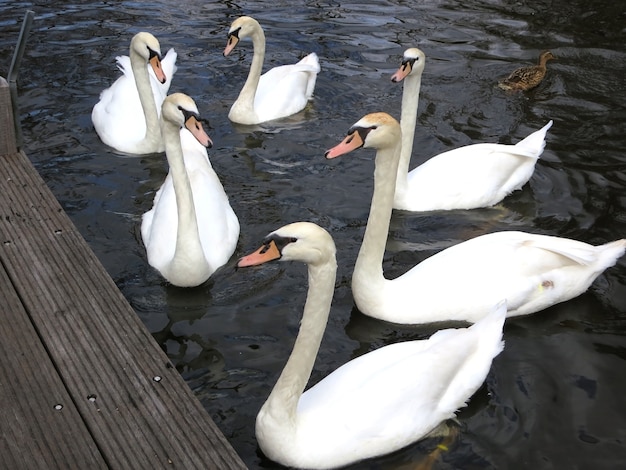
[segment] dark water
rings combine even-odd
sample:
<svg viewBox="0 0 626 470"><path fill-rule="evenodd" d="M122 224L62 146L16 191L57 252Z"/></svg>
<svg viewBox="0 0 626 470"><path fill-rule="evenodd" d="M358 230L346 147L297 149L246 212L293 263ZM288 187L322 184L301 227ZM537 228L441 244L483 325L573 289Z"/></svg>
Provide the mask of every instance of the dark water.
<svg viewBox="0 0 626 470"><path fill-rule="evenodd" d="M209 154L243 226L235 258L256 247L266 233L288 222L311 220L331 230L338 247L339 274L333 310L312 379L314 383L351 358L394 341L425 337L433 328L392 327L355 313L348 283L366 222L372 188L373 152L362 151L340 162L325 162L322 152L338 142L350 125L367 112L386 111L399 118L402 88L389 80L405 48L418 45L427 55L412 166L440 151L479 141L514 143L553 118L546 149L530 183L493 209L426 214L394 213L385 263L386 274L396 276L436 251L479 234L502 229L517 229L601 243L626 236L626 16L623 1L404 1L214 2L153 0L149 2L3 2L0 6L0 73L6 76L24 12L30 7L37 14L20 74L21 116L27 154L136 311L250 468L276 468L257 451L253 421L291 350L305 296L306 268L292 263L236 273L229 264L207 284L192 291L169 287L147 264L139 233L140 215L149 209L167 170L164 156L129 158L117 155L99 141L91 126L90 113L100 91L118 77L113 57L127 53L130 37L142 29L156 34L164 50L173 47L180 53L172 90L188 92L211 122L210 134L216 144ZM494 363L485 384L459 414L460 436L434 463L434 468L563 469L616 469L626 465L626 258L596 281L587 294L529 317L506 322L506 348ZM242 13L255 16L265 28L267 39L266 66L292 62L309 51L317 51L322 63L314 103L304 113L277 125L253 129L234 126L226 115L245 78L253 50L249 42L244 43L231 58L221 56L229 23ZM549 48L560 60L549 63L548 79L534 92L511 97L494 87L496 80L519 65L535 62L540 51ZM430 438L392 456L354 467L378 469L415 468L439 442Z"/></svg>

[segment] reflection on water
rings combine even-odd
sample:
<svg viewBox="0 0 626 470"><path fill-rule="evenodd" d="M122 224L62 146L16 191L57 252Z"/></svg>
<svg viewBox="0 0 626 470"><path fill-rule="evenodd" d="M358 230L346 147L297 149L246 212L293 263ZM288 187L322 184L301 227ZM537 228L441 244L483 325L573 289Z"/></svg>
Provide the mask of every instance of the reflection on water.
<svg viewBox="0 0 626 470"><path fill-rule="evenodd" d="M609 1L537 2L499 0L439 1L285 2L205 2L153 0L149 2L6 2L0 5L0 63L6 72L26 7L37 13L20 75L21 110L26 152L136 311L250 468L276 468L257 451L253 420L289 354L306 293L306 268L279 265L237 273L232 263L222 268L206 285L190 291L169 287L147 264L139 233L140 215L149 209L168 168L162 155L123 159L101 144L91 126L90 113L100 91L117 78L113 57L126 53L133 33L147 29L158 37L164 50L174 46L180 56L172 90L189 93L212 123L209 132L216 145L209 154L243 226L236 257L257 246L264 234L296 219L314 221L330 230L337 242L339 269L333 310L311 382L316 382L351 358L391 342L429 336L435 327L396 327L366 318L354 311L349 280L367 218L372 187L373 153L362 152L337 164L323 160L323 152L343 137L349 126L367 112L386 111L398 117L402 88L389 80L405 48L418 45L427 55L415 141L414 166L435 153L481 140L513 144L553 118L546 149L529 184L493 209L426 214L394 213L385 260L385 273L395 277L434 252L476 235L509 228L572 237L597 244L626 236L626 141L623 124L626 120L626 35L623 4ZM400 452L354 468L417 468L421 461L437 468L618 468L626 465L626 410L622 401L626 386L626 259L596 281L588 294L535 315L506 323L506 350L496 359L486 383L459 414L459 433L446 452L431 453L440 440L428 439ZM314 101L305 111L283 122L255 127L235 126L225 117L248 72L253 47L248 43L227 58L222 57L228 26L240 14L254 15L266 29L267 51L265 67L293 62L310 51L319 54L322 66ZM534 63L540 51L549 48L559 59L548 64L548 76L538 88L526 94L509 95L496 88L497 80L519 66Z"/></svg>

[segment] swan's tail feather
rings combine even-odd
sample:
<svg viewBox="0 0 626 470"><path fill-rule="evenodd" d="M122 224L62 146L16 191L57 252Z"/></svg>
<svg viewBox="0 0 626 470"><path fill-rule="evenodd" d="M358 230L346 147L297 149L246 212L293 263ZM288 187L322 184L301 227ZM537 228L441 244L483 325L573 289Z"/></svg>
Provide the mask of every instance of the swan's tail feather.
<svg viewBox="0 0 626 470"><path fill-rule="evenodd" d="M315 52L312 52L299 61L297 64L301 65L305 65L311 68L311 72L315 73L319 73L321 69L319 62L319 58Z"/></svg>
<svg viewBox="0 0 626 470"><path fill-rule="evenodd" d="M543 128L534 132L521 141L514 145L517 147L520 147L530 151L536 157L534 158L539 158L543 151L546 143L545 140L547 132L551 127L554 121L550 120Z"/></svg>
<svg viewBox="0 0 626 470"><path fill-rule="evenodd" d="M130 57L128 56L117 56L116 59L116 63L118 68L124 75L131 74L130 76L132 76L132 70L131 66Z"/></svg>
<svg viewBox="0 0 626 470"><path fill-rule="evenodd" d="M165 55L162 60L162 67L166 75L167 80L171 82L171 77L177 70L176 59L177 61L177 52L171 47Z"/></svg>
<svg viewBox="0 0 626 470"><path fill-rule="evenodd" d="M626 239L622 239L607 243L598 247L599 253L598 266L603 270L616 264L617 260L626 253Z"/></svg>
<svg viewBox="0 0 626 470"><path fill-rule="evenodd" d="M474 337L472 348L468 350L463 365L459 367L459 371L449 384L445 392L438 403L438 407L441 412L453 412L466 405L467 400L471 397L482 384L490 370L493 359L504 349L504 341L502 340L504 323L507 315L507 305L506 300L501 300L488 314L468 328L468 333L472 333Z"/></svg>
<svg viewBox="0 0 626 470"><path fill-rule="evenodd" d="M316 82L317 74L320 72L321 68L319 63L319 59L316 53L312 52L299 61L296 65L300 65L303 66L303 71L310 73L306 88L305 95L308 101L312 98L314 91Z"/></svg>
<svg viewBox="0 0 626 470"><path fill-rule="evenodd" d="M469 327L469 329L476 330L482 330L481 336L482 335L489 338L500 338L500 347L494 357L503 349L504 343L501 339L503 327L507 313L507 303L505 298L496 304L489 313Z"/></svg>
<svg viewBox="0 0 626 470"><path fill-rule="evenodd" d="M578 264L586 266L597 265L601 271L615 264L618 258L622 256L626 249L626 239L622 239L598 246L591 245L574 240L552 237L543 237L529 242L534 246L540 249L551 251L567 258Z"/></svg>

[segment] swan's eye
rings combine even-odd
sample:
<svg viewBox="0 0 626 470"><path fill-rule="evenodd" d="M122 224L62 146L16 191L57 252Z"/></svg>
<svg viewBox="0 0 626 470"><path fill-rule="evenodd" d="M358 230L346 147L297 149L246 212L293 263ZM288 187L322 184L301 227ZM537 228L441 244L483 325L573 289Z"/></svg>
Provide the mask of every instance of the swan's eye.
<svg viewBox="0 0 626 470"><path fill-rule="evenodd" d="M278 237L274 240L281 253L284 248L287 244L293 243L297 241L297 238L291 237Z"/></svg>
<svg viewBox="0 0 626 470"><path fill-rule="evenodd" d="M160 55L156 52L152 50L152 49L148 47L149 55L149 60L151 60L154 58L158 58L160 62L161 58Z"/></svg>
<svg viewBox="0 0 626 470"><path fill-rule="evenodd" d="M286 245L296 242L299 239L292 237L284 237L274 234L264 241L264 247L260 253L265 253L270 247L273 242L280 253L281 253Z"/></svg>
<svg viewBox="0 0 626 470"><path fill-rule="evenodd" d="M361 141L360 146L362 146L366 139L367 135L371 130L376 129L377 126L373 126L371 127L355 127L351 128L348 132L349 137L346 141L347 144L350 144L357 134Z"/></svg>
<svg viewBox="0 0 626 470"><path fill-rule="evenodd" d="M237 29L233 31L228 34L228 40L229 44L231 44L235 37L238 41L239 37L238 36L241 29L242 28L237 28Z"/></svg>
<svg viewBox="0 0 626 470"><path fill-rule="evenodd" d="M202 124L206 124L208 128L210 128L208 120L199 117L195 112L189 111L179 105L178 108L182 113L184 118L184 122L187 127L190 121L192 122L192 126L199 130Z"/></svg>
<svg viewBox="0 0 626 470"><path fill-rule="evenodd" d="M412 69L416 60L418 60L418 58L410 58L412 59L407 59L403 61L402 65L403 67L403 71L407 69L407 68L411 68Z"/></svg>

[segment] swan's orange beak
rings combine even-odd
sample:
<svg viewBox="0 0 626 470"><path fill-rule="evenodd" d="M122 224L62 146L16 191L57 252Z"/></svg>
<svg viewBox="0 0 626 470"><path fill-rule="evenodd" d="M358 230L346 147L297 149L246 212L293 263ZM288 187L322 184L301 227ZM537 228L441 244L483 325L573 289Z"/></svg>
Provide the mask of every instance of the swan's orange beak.
<svg viewBox="0 0 626 470"><path fill-rule="evenodd" d="M191 115L185 122L185 126L200 143L207 148L211 148L213 145L213 143L209 136L204 129L203 124L196 118L198 117Z"/></svg>
<svg viewBox="0 0 626 470"><path fill-rule="evenodd" d="M149 59L149 63L151 66L155 74L157 79L161 83L165 83L166 81L166 77L162 69L160 57L156 54Z"/></svg>
<svg viewBox="0 0 626 470"><path fill-rule="evenodd" d="M350 152L351 151L361 147L365 144L358 130L354 130L352 133L348 134L348 136L339 144L327 151L326 150L325 157L327 159L332 159Z"/></svg>
<svg viewBox="0 0 626 470"><path fill-rule="evenodd" d="M241 258L237 263L237 267L249 267L258 265L281 258L281 254L274 240L271 240L254 252Z"/></svg>
<svg viewBox="0 0 626 470"><path fill-rule="evenodd" d="M397 83L403 80L411 71L412 70L411 63L407 61L403 62L399 69L392 75L391 80L392 82Z"/></svg>
<svg viewBox="0 0 626 470"><path fill-rule="evenodd" d="M224 56L228 56L239 42L239 38L234 34L229 34L228 39L227 45L224 50L223 54Z"/></svg>

